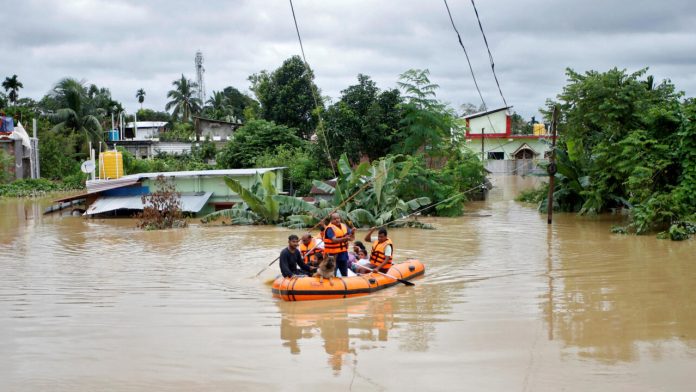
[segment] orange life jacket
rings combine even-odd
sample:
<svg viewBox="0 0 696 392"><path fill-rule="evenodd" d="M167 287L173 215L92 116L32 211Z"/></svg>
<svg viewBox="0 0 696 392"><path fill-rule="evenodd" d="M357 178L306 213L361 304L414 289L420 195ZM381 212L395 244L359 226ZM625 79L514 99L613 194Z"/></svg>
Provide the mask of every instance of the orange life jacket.
<svg viewBox="0 0 696 392"><path fill-rule="evenodd" d="M372 245L372 249L370 259L370 263L376 266L381 264L386 258L385 253L385 249L387 245L391 245L392 249L392 253L389 261L381 267L381 271L387 271L392 265L392 261L394 257L394 247L392 241L388 238L384 242L380 243L378 241L374 241Z"/></svg>
<svg viewBox="0 0 696 392"><path fill-rule="evenodd" d="M311 259L313 255L323 252L323 250L316 246L318 242L313 237L308 245L304 245L304 243L300 242L299 248L306 264L309 264Z"/></svg>
<svg viewBox="0 0 696 392"><path fill-rule="evenodd" d="M348 242L336 242L335 243L333 239L329 239L326 235L327 230L331 228L334 234L334 239L338 238L343 237L348 234L348 227L342 223L340 228L334 225L335 224L330 224L325 228L323 236L325 245L325 253L330 255L334 254L338 254L343 252L347 252L348 248Z"/></svg>

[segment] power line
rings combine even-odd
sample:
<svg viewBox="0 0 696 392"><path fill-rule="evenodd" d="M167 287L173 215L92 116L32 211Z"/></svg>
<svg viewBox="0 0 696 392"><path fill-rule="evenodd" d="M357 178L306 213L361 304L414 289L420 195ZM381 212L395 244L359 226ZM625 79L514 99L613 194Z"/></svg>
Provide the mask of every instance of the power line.
<svg viewBox="0 0 696 392"><path fill-rule="evenodd" d="M289 0L290 5L295 27L301 51L302 56L307 72L307 77L308 81L319 119L319 123L316 129L321 129L327 155L328 155L330 165L332 169L334 176L337 176L337 174L329 148L328 143L323 125L323 120L318 102L317 94L314 88L312 88L311 70L307 61L306 58L297 21L292 0Z"/></svg>
<svg viewBox="0 0 696 392"><path fill-rule="evenodd" d="M480 98L482 102L484 111L487 111L488 109L477 82L471 62L466 49L463 43L461 36L456 27L448 5L447 0L443 0L445 5L453 28L457 35L459 43L464 52L471 74L473 80L478 93Z"/></svg>
<svg viewBox="0 0 696 392"><path fill-rule="evenodd" d="M464 52L471 74L473 80L477 91L481 100L483 107L484 111L487 112L488 108L483 97L480 89L478 85L472 65L466 49L464 45L460 34L457 29L448 5L447 0L443 0L450 20L453 28L458 38L459 43ZM494 133L496 133L495 128L493 125L489 114L486 114L486 118L487 118L492 129ZM485 138L485 137L482 131L482 137Z"/></svg>
<svg viewBox="0 0 696 392"><path fill-rule="evenodd" d="M505 107L509 107L505 99L500 86L495 70L495 66L492 54L489 47L486 36L483 29L481 22L474 0L471 0L471 3L474 9L477 19L483 38L489 57L491 67L494 78Z"/></svg>

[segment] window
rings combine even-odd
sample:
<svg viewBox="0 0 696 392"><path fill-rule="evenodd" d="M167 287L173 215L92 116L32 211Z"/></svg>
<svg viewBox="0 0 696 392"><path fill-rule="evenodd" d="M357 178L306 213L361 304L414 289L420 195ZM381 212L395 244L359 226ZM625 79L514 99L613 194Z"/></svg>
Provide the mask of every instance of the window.
<svg viewBox="0 0 696 392"><path fill-rule="evenodd" d="M504 160L504 152L488 152L488 159L491 160Z"/></svg>

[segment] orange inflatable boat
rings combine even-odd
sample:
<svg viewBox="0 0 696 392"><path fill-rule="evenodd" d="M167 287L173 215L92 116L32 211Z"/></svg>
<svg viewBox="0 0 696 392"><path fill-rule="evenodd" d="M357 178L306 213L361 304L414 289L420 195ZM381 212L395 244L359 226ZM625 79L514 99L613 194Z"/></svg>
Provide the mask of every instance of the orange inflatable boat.
<svg viewBox="0 0 696 392"><path fill-rule="evenodd" d="M394 264L387 273L388 277L378 273L373 273L343 278L324 279L320 284L320 277L295 277L289 278L279 277L273 283L272 290L273 296L288 301L301 301L346 298L364 296L376 291L401 284L396 278L402 280L410 280L425 273L425 265L417 260L409 260L402 263Z"/></svg>

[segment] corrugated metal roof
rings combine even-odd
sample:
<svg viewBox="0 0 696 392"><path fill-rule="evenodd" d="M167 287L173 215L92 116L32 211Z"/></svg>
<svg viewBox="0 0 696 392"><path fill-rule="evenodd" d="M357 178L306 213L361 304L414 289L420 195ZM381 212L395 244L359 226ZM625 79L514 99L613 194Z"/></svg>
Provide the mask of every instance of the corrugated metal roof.
<svg viewBox="0 0 696 392"><path fill-rule="evenodd" d="M275 167L271 168L230 169L212 170L186 171L147 173L141 173L124 176L118 179L102 180L88 180L86 184L89 193L93 193L135 184L141 179L150 178L156 178L161 175L165 177L187 177L210 176L249 176L257 174L255 173L263 174L269 171L285 169L287 167Z"/></svg>
<svg viewBox="0 0 696 392"><path fill-rule="evenodd" d="M209 176L251 176L257 174L255 173L263 174L269 171L284 169L287 167L275 167L271 168L260 168L238 169L203 170L197 171L157 172L159 173L142 173L124 176L119 180L126 179L134 179L155 178L161 175L165 177L186 177Z"/></svg>
<svg viewBox="0 0 696 392"><path fill-rule="evenodd" d="M101 197L94 202L88 209L85 214L90 215L102 213L121 209L142 210L144 207L140 194L135 196L117 196ZM197 213L203 208L212 195L212 192L199 192L191 194L182 194L180 198L183 212Z"/></svg>
<svg viewBox="0 0 696 392"><path fill-rule="evenodd" d="M102 192L108 190L136 184L141 179L137 178L132 178L128 176L125 176L117 179L103 180L89 180L85 183L88 191L87 194Z"/></svg>

